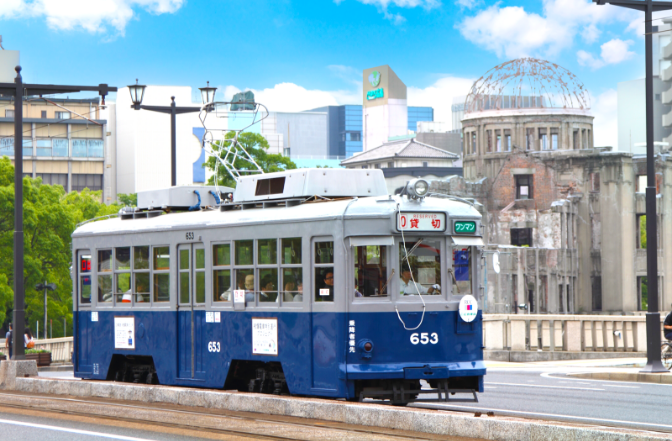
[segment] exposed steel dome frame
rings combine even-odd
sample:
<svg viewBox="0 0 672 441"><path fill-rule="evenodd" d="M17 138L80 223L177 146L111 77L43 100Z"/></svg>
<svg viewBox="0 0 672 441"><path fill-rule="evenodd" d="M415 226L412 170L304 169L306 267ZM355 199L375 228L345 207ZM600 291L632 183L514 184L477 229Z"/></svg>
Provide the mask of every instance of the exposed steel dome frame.
<svg viewBox="0 0 672 441"><path fill-rule="evenodd" d="M588 110L590 106L590 98L584 86L573 73L558 65L545 60L530 58L519 58L501 64L491 69L475 82L465 100L465 114L487 110L541 108L572 109Z"/></svg>

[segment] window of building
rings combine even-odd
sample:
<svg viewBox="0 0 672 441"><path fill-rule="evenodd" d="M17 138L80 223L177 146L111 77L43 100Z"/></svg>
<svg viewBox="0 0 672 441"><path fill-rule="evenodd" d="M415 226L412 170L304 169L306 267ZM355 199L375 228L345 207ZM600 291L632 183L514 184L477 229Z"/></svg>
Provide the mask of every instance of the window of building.
<svg viewBox="0 0 672 441"><path fill-rule="evenodd" d="M590 173L590 187L591 187L590 191L594 193L599 193L600 191L600 173Z"/></svg>
<svg viewBox="0 0 672 441"><path fill-rule="evenodd" d="M549 144L548 140L547 129L545 128L540 128L539 130L538 128L539 134L539 136L540 150L544 151L549 149Z"/></svg>
<svg viewBox="0 0 672 441"><path fill-rule="evenodd" d="M299 302L303 301L303 289L302 260L302 238L283 238L281 241L281 260L282 290L282 302Z"/></svg>
<svg viewBox="0 0 672 441"><path fill-rule="evenodd" d="M496 150L498 152L502 152L502 141L501 130L495 130Z"/></svg>
<svg viewBox="0 0 672 441"><path fill-rule="evenodd" d="M533 175L515 175L516 195L516 199L533 199Z"/></svg>
<svg viewBox="0 0 672 441"><path fill-rule="evenodd" d="M388 247L378 245L354 246L355 298L364 297L379 297L388 296L389 290L388 282L387 257Z"/></svg>
<svg viewBox="0 0 672 441"><path fill-rule="evenodd" d="M425 295L440 295L441 273L441 243L437 240L426 239L410 240L406 238L405 243L406 251L403 243L399 243L400 293L401 296L412 296L420 294Z"/></svg>
<svg viewBox="0 0 672 441"><path fill-rule="evenodd" d="M368 165L362 165L361 168L364 169L368 169Z"/></svg>
<svg viewBox="0 0 672 441"><path fill-rule="evenodd" d="M636 238L636 248L641 249L646 249L647 247L646 219L646 215L637 215L636 218L637 223L636 228L637 237Z"/></svg>
<svg viewBox="0 0 672 441"><path fill-rule="evenodd" d="M379 169L381 168L381 164L380 163L376 163L374 166L375 169Z"/></svg>
<svg viewBox="0 0 672 441"><path fill-rule="evenodd" d="M510 232L511 238L511 245L523 247L524 246L531 247L533 246L532 233L532 228L511 228Z"/></svg>
<svg viewBox="0 0 672 441"><path fill-rule="evenodd" d="M103 175L95 174L72 174L72 180L71 191L81 191L85 188L89 188L89 190L94 191L103 190Z"/></svg>
<svg viewBox="0 0 672 441"><path fill-rule="evenodd" d="M80 299L80 303L91 303L91 299L92 263L91 254L87 252L85 253L81 253L79 263L80 264L79 269L80 276L79 277Z"/></svg>
<svg viewBox="0 0 672 441"><path fill-rule="evenodd" d="M534 137L534 129L530 128L526 128L526 150L535 150Z"/></svg>
<svg viewBox="0 0 672 441"><path fill-rule="evenodd" d="M471 137L472 141L471 148L471 154L476 154L477 152L477 141L476 132L472 132Z"/></svg>
<svg viewBox="0 0 672 441"><path fill-rule="evenodd" d="M48 157L52 156L52 139L37 139L36 142L36 153L38 157Z"/></svg>
<svg viewBox="0 0 672 441"><path fill-rule="evenodd" d="M512 145L511 132L509 129L505 129L504 132L504 147L505 151L510 152L512 148Z"/></svg>
<svg viewBox="0 0 672 441"><path fill-rule="evenodd" d="M427 161L423 161L422 164L423 167L428 167L428 163Z"/></svg>
<svg viewBox="0 0 672 441"><path fill-rule="evenodd" d="M593 276L591 281L592 295L592 311L602 311L602 295L601 280L601 276Z"/></svg>
<svg viewBox="0 0 672 441"><path fill-rule="evenodd" d="M15 111L13 110L5 110L5 117L8 118L14 118L15 116Z"/></svg>
<svg viewBox="0 0 672 441"><path fill-rule="evenodd" d="M573 135L572 139L573 147L574 150L578 150L581 148L580 144L579 131L580 130L576 129L574 130L573 131Z"/></svg>
<svg viewBox="0 0 672 441"><path fill-rule="evenodd" d="M47 117L47 112L46 110L42 110L41 113L41 119L46 119Z"/></svg>
<svg viewBox="0 0 672 441"><path fill-rule="evenodd" d="M388 162L387 164L387 168L394 168L394 162Z"/></svg>
<svg viewBox="0 0 672 441"><path fill-rule="evenodd" d="M55 113L55 118L58 119L70 119L71 117L71 116L70 112L58 111L56 112Z"/></svg>
<svg viewBox="0 0 672 441"><path fill-rule="evenodd" d="M361 132L350 132L350 141L361 141Z"/></svg>
<svg viewBox="0 0 672 441"><path fill-rule="evenodd" d="M321 241L315 243L314 252L315 291L314 296L315 302L334 302L334 241Z"/></svg>
<svg viewBox="0 0 672 441"><path fill-rule="evenodd" d="M648 311L648 284L646 276L638 276L637 279L638 308L639 311Z"/></svg>
<svg viewBox="0 0 672 441"><path fill-rule="evenodd" d="M551 149L556 151L559 147L559 129L557 128L551 128L551 140L550 138L551 144Z"/></svg>
<svg viewBox="0 0 672 441"><path fill-rule="evenodd" d="M57 173L39 173L35 175L37 178L41 178L43 184L54 185L61 185L67 191L67 181L68 175L65 173L61 174Z"/></svg>
<svg viewBox="0 0 672 441"><path fill-rule="evenodd" d="M492 137L492 130L487 130L487 153L492 152L492 146L493 142Z"/></svg>

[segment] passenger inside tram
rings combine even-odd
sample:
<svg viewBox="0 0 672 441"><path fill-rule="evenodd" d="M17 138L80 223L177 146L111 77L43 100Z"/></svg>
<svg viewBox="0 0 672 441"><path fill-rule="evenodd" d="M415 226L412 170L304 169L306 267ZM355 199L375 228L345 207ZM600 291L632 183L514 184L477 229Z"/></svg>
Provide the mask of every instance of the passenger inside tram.
<svg viewBox="0 0 672 441"><path fill-rule="evenodd" d="M276 285L277 283L277 273L275 273L275 278L270 272L276 272L275 268L270 270L265 270L270 273L264 275L260 283L260 287L261 289L259 299L260 302L276 302L278 293Z"/></svg>

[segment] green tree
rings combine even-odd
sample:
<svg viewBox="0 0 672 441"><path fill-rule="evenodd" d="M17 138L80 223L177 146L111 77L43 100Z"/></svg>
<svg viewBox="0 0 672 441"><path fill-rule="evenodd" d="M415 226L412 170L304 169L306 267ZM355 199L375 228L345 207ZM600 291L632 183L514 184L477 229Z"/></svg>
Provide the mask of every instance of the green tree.
<svg viewBox="0 0 672 441"><path fill-rule="evenodd" d="M642 215L639 219L640 235L640 248L645 249L647 248L647 243L646 222L646 215Z"/></svg>
<svg viewBox="0 0 672 441"><path fill-rule="evenodd" d="M72 264L71 245L71 235L78 223L96 217L117 212L121 206L115 205L107 206L101 202L101 192L84 191L67 194L61 185L44 185L40 179L24 178L24 276L26 311L26 325L34 331L36 321L43 322L43 309L44 305L43 292L33 289L36 284L46 281L56 284L57 290L48 293L48 314L53 320L54 336L63 335L63 317L67 319L67 327L72 328L72 285L70 270ZM14 167L6 156L0 159L0 323L6 322L13 307L13 288L15 275L13 265L14 187L13 183ZM72 335L70 329L67 334Z"/></svg>
<svg viewBox="0 0 672 441"><path fill-rule="evenodd" d="M265 173L275 172L293 169L297 168L296 164L292 162L289 158L280 154L272 154L268 153L269 146L267 140L260 134L248 132L243 132L238 136L238 141L256 162ZM224 168L220 164L218 176L218 185L235 188L236 184L235 180L228 174ZM255 170L254 165L245 160L238 158L234 163L235 168L239 170ZM217 161L215 157L210 156L203 166L214 172ZM226 149L232 141L226 141L235 138L235 132L231 131L225 135L225 141L220 141ZM209 179L208 184L214 185L214 175ZM225 157L222 153L221 157Z"/></svg>
<svg viewBox="0 0 672 441"><path fill-rule="evenodd" d="M118 199L122 206L126 206L135 207L137 206L137 193L132 193L128 194L118 193L117 195Z"/></svg>

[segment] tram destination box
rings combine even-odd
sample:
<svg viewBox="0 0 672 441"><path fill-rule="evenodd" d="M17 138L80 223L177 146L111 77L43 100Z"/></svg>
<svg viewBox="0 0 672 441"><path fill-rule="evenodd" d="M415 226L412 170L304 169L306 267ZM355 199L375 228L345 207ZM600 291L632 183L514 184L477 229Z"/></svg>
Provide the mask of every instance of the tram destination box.
<svg viewBox="0 0 672 441"><path fill-rule="evenodd" d="M162 208L181 209L187 209L198 204L200 194L200 206L211 206L218 205L213 194L215 191L215 186L179 186L162 189L142 191L138 193L138 208L143 209L158 209ZM220 193L233 192L233 189L228 187L219 187Z"/></svg>

